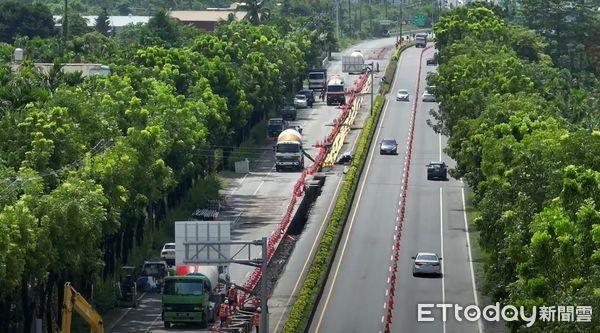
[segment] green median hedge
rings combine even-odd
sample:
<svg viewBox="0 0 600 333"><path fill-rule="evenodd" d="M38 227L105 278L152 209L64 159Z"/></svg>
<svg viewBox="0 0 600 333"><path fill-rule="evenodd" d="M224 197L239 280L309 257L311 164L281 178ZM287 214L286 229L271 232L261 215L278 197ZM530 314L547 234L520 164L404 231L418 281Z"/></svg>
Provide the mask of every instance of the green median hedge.
<svg viewBox="0 0 600 333"><path fill-rule="evenodd" d="M322 239L315 257L298 298L293 306L289 317L283 329L284 333L291 333L304 332L309 322L326 279L351 207L360 176L362 172L377 123L385 102L385 96L377 96L374 102L372 114L367 120L360 137L359 144L352 163L347 174L341 191L338 197L336 205ZM403 46L395 51L385 73L391 73L388 77L393 78L400 52L411 46L410 44Z"/></svg>

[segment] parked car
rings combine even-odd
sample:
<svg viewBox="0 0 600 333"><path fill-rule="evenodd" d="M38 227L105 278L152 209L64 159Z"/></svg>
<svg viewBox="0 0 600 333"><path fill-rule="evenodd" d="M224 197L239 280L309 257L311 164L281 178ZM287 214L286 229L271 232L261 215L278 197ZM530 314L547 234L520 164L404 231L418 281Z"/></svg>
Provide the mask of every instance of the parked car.
<svg viewBox="0 0 600 333"><path fill-rule="evenodd" d="M443 162L439 161L437 162L430 162L430 163L426 165L427 169L427 180L436 179L441 179L446 180L448 179L447 174L447 165Z"/></svg>
<svg viewBox="0 0 600 333"><path fill-rule="evenodd" d="M402 89L398 90L396 98L397 101L409 101L409 94L407 90L405 89Z"/></svg>
<svg viewBox="0 0 600 333"><path fill-rule="evenodd" d="M338 164L346 164L351 162L353 158L353 157L352 153L348 151L341 154L337 161Z"/></svg>
<svg viewBox="0 0 600 333"><path fill-rule="evenodd" d="M309 89L304 89L302 90L301 90L297 93L300 94L305 95L307 98L307 103L308 107L312 108L315 101L315 98L314 91Z"/></svg>
<svg viewBox="0 0 600 333"><path fill-rule="evenodd" d="M382 155L387 154L391 154L396 155L397 153L398 142L394 139L383 139L380 144L380 154Z"/></svg>
<svg viewBox="0 0 600 333"><path fill-rule="evenodd" d="M165 243L161 251L161 258L166 261L169 266L174 266L175 264L175 243Z"/></svg>
<svg viewBox="0 0 600 333"><path fill-rule="evenodd" d="M308 106L308 100L305 94L297 94L294 99L294 106L297 108L307 108Z"/></svg>
<svg viewBox="0 0 600 333"><path fill-rule="evenodd" d="M436 102L436 97L431 93L427 91L426 90L423 94L422 99L423 102Z"/></svg>
<svg viewBox="0 0 600 333"><path fill-rule="evenodd" d="M426 63L428 65L438 65L437 58L434 56L435 57L427 58Z"/></svg>
<svg viewBox="0 0 600 333"><path fill-rule="evenodd" d="M443 259L434 253L425 252L421 252L412 257L414 263L412 272L413 276L426 275L442 276L441 265L441 260Z"/></svg>

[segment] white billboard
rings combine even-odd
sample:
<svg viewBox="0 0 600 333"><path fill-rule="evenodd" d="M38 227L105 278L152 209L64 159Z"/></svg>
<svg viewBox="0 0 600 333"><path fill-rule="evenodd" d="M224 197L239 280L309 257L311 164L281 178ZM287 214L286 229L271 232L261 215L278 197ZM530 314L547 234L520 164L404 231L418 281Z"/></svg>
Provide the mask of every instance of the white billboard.
<svg viewBox="0 0 600 333"><path fill-rule="evenodd" d="M175 221L176 265L197 265L206 264L210 261L213 261L230 259L230 244L197 244L203 242L227 242L231 241L231 234L230 221Z"/></svg>

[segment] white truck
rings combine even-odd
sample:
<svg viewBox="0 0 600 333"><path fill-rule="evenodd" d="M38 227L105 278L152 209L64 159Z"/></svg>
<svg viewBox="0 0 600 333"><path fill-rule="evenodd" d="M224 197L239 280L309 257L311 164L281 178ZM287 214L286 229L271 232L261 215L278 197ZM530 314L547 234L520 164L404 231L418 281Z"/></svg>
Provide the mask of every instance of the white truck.
<svg viewBox="0 0 600 333"><path fill-rule="evenodd" d="M276 145L274 146L276 163L276 171L278 172L284 169L295 169L299 171L304 170L304 154L302 144L302 135L295 129L289 128L282 132L278 137Z"/></svg>
<svg viewBox="0 0 600 333"><path fill-rule="evenodd" d="M350 56L342 56L342 72L352 74L362 74L365 68L365 62L363 54L359 50L355 50Z"/></svg>

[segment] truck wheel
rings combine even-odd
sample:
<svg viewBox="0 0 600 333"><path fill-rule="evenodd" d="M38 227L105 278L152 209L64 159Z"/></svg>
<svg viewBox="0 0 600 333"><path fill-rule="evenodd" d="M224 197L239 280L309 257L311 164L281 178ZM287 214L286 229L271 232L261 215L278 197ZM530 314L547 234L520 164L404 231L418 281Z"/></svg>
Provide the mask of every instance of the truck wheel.
<svg viewBox="0 0 600 333"><path fill-rule="evenodd" d="M281 170L279 166L276 166L276 172L280 172L280 170Z"/></svg>
<svg viewBox="0 0 600 333"><path fill-rule="evenodd" d="M164 328L169 328L171 327L171 323L167 321L165 321L164 324Z"/></svg>

